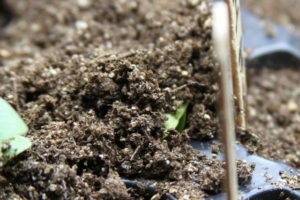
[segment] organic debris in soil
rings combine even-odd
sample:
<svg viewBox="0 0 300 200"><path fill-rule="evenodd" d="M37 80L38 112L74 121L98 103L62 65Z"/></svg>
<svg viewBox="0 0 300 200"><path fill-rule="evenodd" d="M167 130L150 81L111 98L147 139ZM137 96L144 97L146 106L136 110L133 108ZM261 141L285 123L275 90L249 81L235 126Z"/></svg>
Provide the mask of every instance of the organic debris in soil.
<svg viewBox="0 0 300 200"><path fill-rule="evenodd" d="M257 147L258 149L258 154L270 159L284 162L298 168L300 167L300 162L299 158L300 152L300 119L299 115L300 109L299 104L300 100L299 77L299 67L294 67L286 66L281 68L274 68L262 67L259 69L253 69L249 70L249 93L248 98L249 110L249 121L251 126L257 134L259 142Z"/></svg>
<svg viewBox="0 0 300 200"><path fill-rule="evenodd" d="M167 192L173 193L179 198L187 194L196 199L201 198L209 193L220 192L224 171L222 161L200 157L187 143L189 138L204 139L213 139L218 133L215 105L217 88L216 82L217 72L211 47L211 30L210 3L206 1L169 1L165 0L145 1L141 0L131 1L92 1L86 0L60 1L44 0L46 1L25 0L7 2L15 17L0 32L0 96L7 100L16 108L28 125L30 130L28 135L33 145L31 149L6 165L0 172L0 199L141 199L145 193L135 193L125 187L120 178L136 179L157 185L157 197ZM184 102L189 103L187 127L180 135L176 130L170 130L168 139L163 141L165 113L173 112ZM247 165L239 163L239 178L248 182L251 173ZM176 188L184 188L184 193L172 191L171 185Z"/></svg>

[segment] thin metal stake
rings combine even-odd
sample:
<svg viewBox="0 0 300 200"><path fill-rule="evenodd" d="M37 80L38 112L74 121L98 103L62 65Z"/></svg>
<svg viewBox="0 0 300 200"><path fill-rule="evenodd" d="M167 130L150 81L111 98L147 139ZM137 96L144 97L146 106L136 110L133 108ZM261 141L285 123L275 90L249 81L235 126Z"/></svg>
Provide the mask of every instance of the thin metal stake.
<svg viewBox="0 0 300 200"><path fill-rule="evenodd" d="M221 107L220 112L220 120L222 128L222 137L225 150L226 172L226 181L225 185L227 194L227 200L237 200L238 196L238 188L237 177L235 151L235 128L234 115L233 92L232 72L231 63L230 36L228 8L226 2L214 2L213 9L213 28L212 32L213 36L214 47L218 61L219 61L221 74L220 79L220 103Z"/></svg>

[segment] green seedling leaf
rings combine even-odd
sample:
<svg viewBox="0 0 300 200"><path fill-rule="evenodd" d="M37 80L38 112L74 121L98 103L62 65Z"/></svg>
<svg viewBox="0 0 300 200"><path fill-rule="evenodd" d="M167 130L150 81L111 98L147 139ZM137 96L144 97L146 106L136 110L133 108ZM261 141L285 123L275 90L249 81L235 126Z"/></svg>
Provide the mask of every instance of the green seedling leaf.
<svg viewBox="0 0 300 200"><path fill-rule="evenodd" d="M178 124L176 128L177 131L182 132L184 130L186 123L186 119L187 115L186 110L180 119Z"/></svg>
<svg viewBox="0 0 300 200"><path fill-rule="evenodd" d="M163 138L169 137L167 131L171 129L175 129L180 132L184 129L186 121L186 113L188 105L187 103L184 103L180 105L176 111L176 113L168 113L164 115L168 118L167 119L164 124L165 130L165 132Z"/></svg>
<svg viewBox="0 0 300 200"><path fill-rule="evenodd" d="M1 167L8 161L17 155L21 153L27 149L30 148L31 144L30 140L22 136L16 136L8 140L6 140L1 143L0 144L1 149L0 154L0 167Z"/></svg>
<svg viewBox="0 0 300 200"><path fill-rule="evenodd" d="M11 106L11 105L4 100L0 98L0 141L3 141L19 135L24 135L28 132L28 128L27 126L18 114Z"/></svg>
<svg viewBox="0 0 300 200"><path fill-rule="evenodd" d="M17 155L21 153L27 149L31 146L31 142L26 138L22 136L26 134L28 130L27 126L15 110L4 100L0 98L0 167L1 167L8 161Z"/></svg>

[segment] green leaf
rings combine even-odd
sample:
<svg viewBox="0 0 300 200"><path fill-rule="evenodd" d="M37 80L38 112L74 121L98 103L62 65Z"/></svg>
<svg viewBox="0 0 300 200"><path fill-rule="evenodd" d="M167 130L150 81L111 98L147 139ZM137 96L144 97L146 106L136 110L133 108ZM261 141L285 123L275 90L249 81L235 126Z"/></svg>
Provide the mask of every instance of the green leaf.
<svg viewBox="0 0 300 200"><path fill-rule="evenodd" d="M17 155L21 153L27 149L31 146L31 144L30 140L22 136L26 134L28 130L27 126L15 110L4 100L0 98L0 167L1 167L8 161Z"/></svg>
<svg viewBox="0 0 300 200"><path fill-rule="evenodd" d="M9 103L8 103L4 100L0 98L0 141L6 140L19 135L24 135L28 132L28 128L27 126L15 110L11 107Z"/></svg>
<svg viewBox="0 0 300 200"><path fill-rule="evenodd" d="M0 144L1 151L0 152L0 167L2 166L8 161L17 155L21 153L27 149L31 146L31 143L29 139L22 136L17 136L15 137L10 139L2 142Z"/></svg>
<svg viewBox="0 0 300 200"><path fill-rule="evenodd" d="M177 131L182 132L184 130L186 122L187 115L185 111L182 117L181 117L178 124L176 128Z"/></svg>
<svg viewBox="0 0 300 200"><path fill-rule="evenodd" d="M170 114L166 114L164 115L168 118L167 119L164 124L165 129L167 130L172 129L176 129L177 125L178 125L179 121L176 117L176 115Z"/></svg>
<svg viewBox="0 0 300 200"><path fill-rule="evenodd" d="M163 138L164 138L168 137L168 134L166 132L171 129L175 129L180 132L185 128L186 120L186 113L188 105L187 103L184 103L180 105L176 111L176 113L168 113L164 115L168 118L167 119L164 123L165 131Z"/></svg>

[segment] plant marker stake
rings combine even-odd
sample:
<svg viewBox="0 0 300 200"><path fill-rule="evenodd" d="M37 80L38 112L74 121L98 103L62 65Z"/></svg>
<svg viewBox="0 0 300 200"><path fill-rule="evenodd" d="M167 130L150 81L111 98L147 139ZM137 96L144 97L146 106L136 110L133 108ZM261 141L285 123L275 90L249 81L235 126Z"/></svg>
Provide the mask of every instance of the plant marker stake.
<svg viewBox="0 0 300 200"><path fill-rule="evenodd" d="M231 69L230 43L229 22L228 8L225 2L218 1L213 4L213 24L212 33L214 45L215 52L220 65L221 76L220 77L220 103L221 107L220 112L220 120L222 128L222 137L225 150L226 172L226 180L225 184L227 195L228 200L238 200L238 188L236 167L235 144L235 132L233 94L232 70Z"/></svg>
<svg viewBox="0 0 300 200"><path fill-rule="evenodd" d="M240 4L240 0L226 0L229 9L230 23L230 38L231 44L230 44L232 68L233 83L235 100L236 112L236 119L237 127L244 131L247 129L246 116L246 112L245 105L247 88L246 87L246 81L245 64L243 54L243 43L242 32L241 17Z"/></svg>

